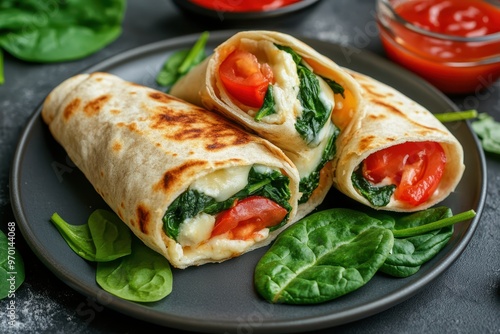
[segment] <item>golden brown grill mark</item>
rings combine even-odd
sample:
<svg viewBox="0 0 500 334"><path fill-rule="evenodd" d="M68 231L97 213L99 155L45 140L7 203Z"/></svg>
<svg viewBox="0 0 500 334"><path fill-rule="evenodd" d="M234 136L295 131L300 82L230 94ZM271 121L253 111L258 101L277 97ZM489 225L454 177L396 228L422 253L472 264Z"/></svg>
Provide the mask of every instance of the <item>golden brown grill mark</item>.
<svg viewBox="0 0 500 334"><path fill-rule="evenodd" d="M120 151L122 147L122 145L119 141L115 141L112 146L112 150L116 152Z"/></svg>
<svg viewBox="0 0 500 334"><path fill-rule="evenodd" d="M102 95L91 101L87 103L84 107L84 111L88 116L92 116L98 114L106 103L107 102L111 99L111 95Z"/></svg>
<svg viewBox="0 0 500 334"><path fill-rule="evenodd" d="M139 228L143 233L147 233L147 229L150 224L150 219L151 219L149 210L142 204L139 204L136 211L137 215Z"/></svg>
<svg viewBox="0 0 500 334"><path fill-rule="evenodd" d="M78 98L76 98L71 101L68 104L64 109L63 113L63 117L67 122L69 119L75 112L79 107L81 103L81 100Z"/></svg>
<svg viewBox="0 0 500 334"><path fill-rule="evenodd" d="M148 94L148 96L152 99L159 102L164 103L168 103L172 101L179 101L185 103L187 103L173 96L169 95L168 94L156 91L154 91Z"/></svg>
<svg viewBox="0 0 500 334"><path fill-rule="evenodd" d="M175 183L180 179L192 176L190 174L194 175L196 171L198 166L206 166L209 162L198 160L194 160L192 161L188 161L181 165L166 172L158 183L154 185L153 190L162 192L167 193L169 192L171 188L175 187ZM192 170L190 173L190 168Z"/></svg>
<svg viewBox="0 0 500 334"><path fill-rule="evenodd" d="M152 115L151 128L157 130L163 130L163 136L170 140L177 141L200 140L204 145L205 149L211 151L223 149L230 146L234 146L243 145L253 140L251 135L237 128L227 121L204 109L193 107L183 110L173 110L165 106L160 106L155 109L155 113Z"/></svg>
<svg viewBox="0 0 500 334"><path fill-rule="evenodd" d="M360 141L359 147L360 151L363 151L369 148L371 143L376 139L376 137L372 135L365 137L363 137Z"/></svg>

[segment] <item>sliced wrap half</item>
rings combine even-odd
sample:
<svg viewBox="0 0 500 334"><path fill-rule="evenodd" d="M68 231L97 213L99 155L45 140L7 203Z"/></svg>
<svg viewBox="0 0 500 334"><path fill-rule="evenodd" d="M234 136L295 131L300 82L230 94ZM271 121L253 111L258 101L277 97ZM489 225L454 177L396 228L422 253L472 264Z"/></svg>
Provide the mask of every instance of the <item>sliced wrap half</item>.
<svg viewBox="0 0 500 334"><path fill-rule="evenodd" d="M334 186L342 192L357 201L376 209L407 212L425 209L445 199L455 188L461 179L465 167L463 161L463 148L451 132L424 107L393 88L365 75L350 71L348 72L362 85L366 111L354 118L351 130L341 134L338 140L339 150L334 162Z"/></svg>
<svg viewBox="0 0 500 334"><path fill-rule="evenodd" d="M42 116L56 140L63 146L69 156L111 208L146 245L165 256L173 266L180 268L212 262L221 262L267 244L295 218L298 194L298 173L292 163L282 151L268 141L244 131L218 115L158 91L126 81L106 73L79 74L63 82L48 95L43 107Z"/></svg>
<svg viewBox="0 0 500 334"><path fill-rule="evenodd" d="M334 62L299 40L289 35L272 31L244 31L236 34L218 46L210 56L184 76L171 88L170 93L185 100L218 112L275 144L284 151L294 163L299 171L301 195L297 218L303 217L321 203L332 184L331 160L335 154L336 147L335 142L338 134L348 127L353 116L362 110L361 103L360 88L353 78Z"/></svg>

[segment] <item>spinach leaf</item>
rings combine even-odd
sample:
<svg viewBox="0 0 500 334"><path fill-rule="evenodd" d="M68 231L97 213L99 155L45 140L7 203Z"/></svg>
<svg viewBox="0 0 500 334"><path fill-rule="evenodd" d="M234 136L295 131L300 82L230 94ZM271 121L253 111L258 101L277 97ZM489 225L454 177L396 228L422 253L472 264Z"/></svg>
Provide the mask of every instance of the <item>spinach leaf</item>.
<svg viewBox="0 0 500 334"><path fill-rule="evenodd" d="M180 50L173 53L165 62L162 67L162 68L156 77L156 83L161 86L170 87L178 80L180 76L178 70L180 66L186 57L190 50Z"/></svg>
<svg viewBox="0 0 500 334"><path fill-rule="evenodd" d="M176 51L166 60L156 78L156 82L161 86L170 87L195 66L202 62L206 58L205 47L210 33L204 31L191 49L187 49Z"/></svg>
<svg viewBox="0 0 500 334"><path fill-rule="evenodd" d="M7 297L12 298L15 294L14 292L19 288L24 281L25 277L25 272L23 259L21 255L15 247L15 238L10 235L8 236L2 231L0 231L0 300ZM8 226L9 232L7 233L15 233L15 231L11 225Z"/></svg>
<svg viewBox="0 0 500 334"><path fill-rule="evenodd" d="M166 258L146 246L138 238L133 238L131 254L116 260L108 262L97 262L96 281L104 290L123 299L140 302L151 302L160 300L170 294L172 290L173 278L169 263Z"/></svg>
<svg viewBox="0 0 500 334"><path fill-rule="evenodd" d="M117 38L121 32L121 24L124 15L126 0L107 0L103 1L95 0L88 1L78 0L71 0L51 4L38 1L5 1L0 2L2 9L2 15L10 18L1 25L0 44L4 49L17 58L29 61L48 62L70 60L80 58L96 52Z"/></svg>
<svg viewBox="0 0 500 334"><path fill-rule="evenodd" d="M390 201L391 197L394 192L396 185L389 185L385 186L377 187L373 185L367 180L363 176L360 171L356 171L352 173L351 178L353 185L360 193L364 197L373 205L377 207L383 207L387 205Z"/></svg>
<svg viewBox="0 0 500 334"><path fill-rule="evenodd" d="M345 91L344 87L340 85L340 84L333 80L328 78L322 77L332 90L334 93L335 94L340 94L344 99L345 97Z"/></svg>
<svg viewBox="0 0 500 334"><path fill-rule="evenodd" d="M52 215L51 220L59 231L64 239L73 251L86 260L99 262L104 261L110 261L123 256L130 254L131 250L131 233L127 226L112 212L105 210L95 210L89 217L87 224L77 225L73 225L69 224L65 221L56 213Z"/></svg>
<svg viewBox="0 0 500 334"><path fill-rule="evenodd" d="M415 236L395 238L392 252L380 269L381 272L398 277L406 277L412 275L418 271L421 265L433 258L449 241L453 233L453 224ZM442 219L452 217L452 210L446 207L437 207L396 218L394 231L407 229L414 227L426 225Z"/></svg>
<svg viewBox="0 0 500 334"><path fill-rule="evenodd" d="M437 113L433 114L440 122L445 123L445 122L460 121L475 118L478 116L477 111L472 109L472 110L453 112Z"/></svg>
<svg viewBox="0 0 500 334"><path fill-rule="evenodd" d="M360 288L367 283L384 263L393 246L392 224L388 221L384 222L358 211L337 208L314 213L291 226L280 234L272 246L258 262L254 275L254 281L257 292L270 303L308 304L328 301Z"/></svg>
<svg viewBox="0 0 500 334"><path fill-rule="evenodd" d="M333 133L328 140L328 142L322 154L322 157L320 162L316 168L312 173L305 177L301 178L299 185L299 190L302 194L299 200L299 204L306 203L309 199L313 191L318 187L320 180L320 171L329 161L333 159L336 153L336 139L340 133L339 129L332 124L333 128Z"/></svg>
<svg viewBox="0 0 500 334"><path fill-rule="evenodd" d="M276 113L274 97L272 86L273 85L269 84L266 93L264 97L264 101L262 106L256 114L254 118L256 121L260 121L263 117Z"/></svg>
<svg viewBox="0 0 500 334"><path fill-rule="evenodd" d="M316 144L317 138L321 130L330 118L332 107L324 104L320 96L321 91L319 81L315 74L306 66L302 62L302 57L289 47L276 45L277 48L291 54L293 59L296 64L300 85L298 97L303 109L302 114L297 120L295 126L296 130L307 144Z"/></svg>
<svg viewBox="0 0 500 334"><path fill-rule="evenodd" d="M15 0L0 0L0 47L15 57L26 61L41 62L51 62L73 60L87 56L101 49L116 39L121 33L121 27L126 5L126 0L72 0L53 2L55 1Z"/></svg>
<svg viewBox="0 0 500 334"><path fill-rule="evenodd" d="M177 240L180 225L185 219L191 218L204 211L206 207L209 207L217 203L214 198L206 195L195 190L188 189L173 201L171 205L168 208L163 218L164 226L164 230L169 237Z"/></svg>
<svg viewBox="0 0 500 334"><path fill-rule="evenodd" d="M177 241L180 225L185 219L194 217L198 214L202 212L213 215L230 208L234 205L235 201L241 199L254 195L262 196L272 200L290 212L291 206L288 201L291 196L289 188L289 178L275 170L270 171L258 169L253 166L250 170L246 187L224 201L218 202L213 198L197 191L189 189L174 200L167 210L163 218L165 234ZM287 214L282 222L271 228L273 230L283 226L286 222L289 215Z"/></svg>
<svg viewBox="0 0 500 334"><path fill-rule="evenodd" d="M485 113L478 114L478 120L471 123L472 128L476 134L480 137L483 149L488 152L493 153L500 154L500 122L496 122L494 118L489 115Z"/></svg>

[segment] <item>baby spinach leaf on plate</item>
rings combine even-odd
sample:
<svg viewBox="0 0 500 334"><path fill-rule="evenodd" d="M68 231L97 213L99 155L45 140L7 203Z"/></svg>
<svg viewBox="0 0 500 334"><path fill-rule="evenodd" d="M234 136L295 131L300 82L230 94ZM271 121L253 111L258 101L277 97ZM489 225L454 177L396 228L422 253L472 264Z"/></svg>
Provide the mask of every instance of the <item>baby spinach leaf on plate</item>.
<svg viewBox="0 0 500 334"><path fill-rule="evenodd" d="M453 112L437 113L433 114L439 121L443 123L455 121L459 121L476 118L478 114L476 110L472 109L470 110L469 110Z"/></svg>
<svg viewBox="0 0 500 334"><path fill-rule="evenodd" d="M471 123L473 131L480 137L483 149L488 152L493 153L500 154L500 122L496 122L494 118L489 115L485 113L478 114L478 120Z"/></svg>
<svg viewBox="0 0 500 334"><path fill-rule="evenodd" d="M392 225L390 221L381 221L358 211L337 208L318 212L303 219L290 227L279 235L272 246L259 261L255 270L254 280L257 291L263 298L273 303L310 304L328 301L360 288L368 282L383 264L391 251L393 244Z"/></svg>
<svg viewBox="0 0 500 334"><path fill-rule="evenodd" d="M395 238L393 250L385 262L380 269L380 271L393 276L400 277L406 277L412 275L418 271L421 265L433 258L449 241L453 233L453 225L451 225L419 235L407 237ZM400 230L418 226L426 225L444 218L452 217L452 210L446 207L436 207L397 218L394 230Z"/></svg>
<svg viewBox="0 0 500 334"><path fill-rule="evenodd" d="M132 251L130 255L108 262L100 262L97 264L96 279L97 283L106 291L123 299L140 302L151 302L161 300L172 292L173 278L169 263L166 258L146 246L138 238L133 238L132 247Z"/></svg>
<svg viewBox="0 0 500 334"><path fill-rule="evenodd" d="M13 296L12 294L19 288L24 281L25 275L24 263L21 255L17 250L15 246L15 238L7 237L2 230L0 232L0 299Z"/></svg>
<svg viewBox="0 0 500 334"><path fill-rule="evenodd" d="M176 51L166 60L156 78L157 85L169 87L175 84L182 76L186 74L195 66L202 62L206 58L205 47L210 33L204 31L191 49L185 49Z"/></svg>
<svg viewBox="0 0 500 334"><path fill-rule="evenodd" d="M88 219L87 224L77 225L73 225L69 224L65 221L56 213L52 215L51 220L59 231L72 250L85 259L91 261L110 261L123 256L130 254L131 250L131 233L128 227L112 212L105 210L95 210Z"/></svg>

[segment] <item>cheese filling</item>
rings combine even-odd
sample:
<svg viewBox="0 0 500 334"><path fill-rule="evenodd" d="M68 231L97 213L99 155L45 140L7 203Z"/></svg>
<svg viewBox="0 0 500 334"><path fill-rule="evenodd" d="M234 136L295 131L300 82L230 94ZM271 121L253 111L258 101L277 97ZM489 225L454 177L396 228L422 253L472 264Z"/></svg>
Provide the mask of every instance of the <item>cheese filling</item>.
<svg viewBox="0 0 500 334"><path fill-rule="evenodd" d="M192 183L190 189L203 193L214 198L219 202L226 200L243 189L247 186L249 173L252 166L237 166L218 170L209 174L199 178ZM177 239L178 243L184 247L188 247L193 248L205 243L211 238L211 234L215 224L216 216L202 212L195 216L184 220L179 226L179 234ZM259 165L253 165L254 169L259 173L268 173L273 170L267 166ZM219 239L224 236L220 236L212 239ZM267 236L267 232L262 234L263 230L260 234ZM255 237L259 238L258 233Z"/></svg>
<svg viewBox="0 0 500 334"><path fill-rule="evenodd" d="M315 171L322 160L322 156L329 141L325 138L319 143L319 145L307 151L305 151L299 156L293 153L290 153L290 158L297 168L301 179L308 176ZM322 130L320 136L322 137L328 137L332 136L335 129L332 122L328 122L326 126Z"/></svg>

